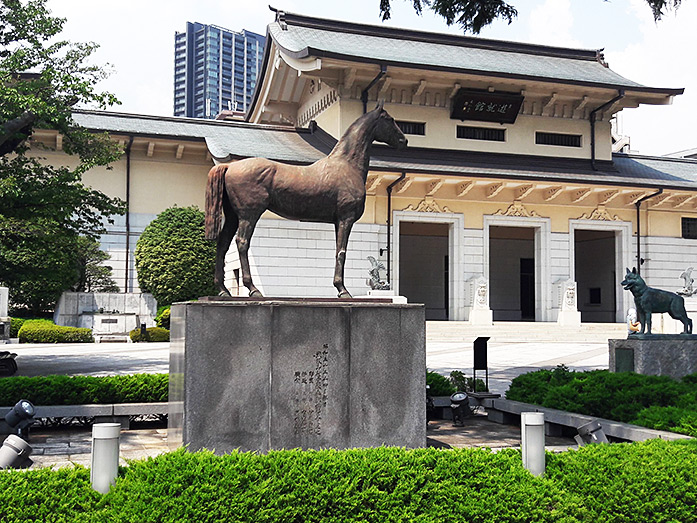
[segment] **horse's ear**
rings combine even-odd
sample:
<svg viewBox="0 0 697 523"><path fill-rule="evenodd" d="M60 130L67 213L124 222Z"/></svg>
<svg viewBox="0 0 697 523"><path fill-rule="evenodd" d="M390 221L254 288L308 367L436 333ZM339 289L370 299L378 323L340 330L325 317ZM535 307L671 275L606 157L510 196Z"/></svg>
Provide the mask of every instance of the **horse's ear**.
<svg viewBox="0 0 697 523"><path fill-rule="evenodd" d="M626 268L626 274L630 274L630 272L629 268Z"/></svg>
<svg viewBox="0 0 697 523"><path fill-rule="evenodd" d="M384 99L383 99L379 101L376 107L376 110L383 110L384 106Z"/></svg>
<svg viewBox="0 0 697 523"><path fill-rule="evenodd" d="M637 274L637 270L636 267L633 267L632 272L633 274Z"/></svg>

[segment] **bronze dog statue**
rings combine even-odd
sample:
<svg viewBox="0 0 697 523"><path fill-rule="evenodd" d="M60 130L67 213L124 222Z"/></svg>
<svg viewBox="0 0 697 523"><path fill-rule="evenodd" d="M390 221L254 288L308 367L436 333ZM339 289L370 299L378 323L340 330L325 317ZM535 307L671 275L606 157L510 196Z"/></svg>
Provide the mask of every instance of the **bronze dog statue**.
<svg viewBox="0 0 697 523"><path fill-rule="evenodd" d="M683 334L692 334L692 321L687 315L683 297L675 293L649 287L634 267L631 272L627 267L625 277L621 284L625 290L629 290L633 294L638 317L641 327L639 334L644 334L645 330L647 334L651 334L652 320L652 313L668 313L672 318L682 322L684 327Z"/></svg>

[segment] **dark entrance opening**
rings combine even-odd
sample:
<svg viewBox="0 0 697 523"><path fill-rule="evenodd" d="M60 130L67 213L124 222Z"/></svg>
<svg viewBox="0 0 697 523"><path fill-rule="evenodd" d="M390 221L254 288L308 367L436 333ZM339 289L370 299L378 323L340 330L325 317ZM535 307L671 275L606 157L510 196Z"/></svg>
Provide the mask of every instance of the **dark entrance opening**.
<svg viewBox="0 0 697 523"><path fill-rule="evenodd" d="M521 320L526 321L535 321L535 275L534 258L520 258L520 298Z"/></svg>
<svg viewBox="0 0 697 523"><path fill-rule="evenodd" d="M399 293L407 298L410 303L424 303L426 320L447 320L449 316L449 228L448 224L418 222L400 222L399 283Z"/></svg>
<svg viewBox="0 0 697 523"><path fill-rule="evenodd" d="M535 321L536 298L535 293L535 229L531 227L490 226L489 231L489 261L490 303L494 321Z"/></svg>
<svg viewBox="0 0 697 523"><path fill-rule="evenodd" d="M611 323L616 321L617 290L618 282L615 269L616 251L615 245L616 239L616 231L585 230L578 229L574 230L575 276L577 284L577 305L580 312L582 322Z"/></svg>

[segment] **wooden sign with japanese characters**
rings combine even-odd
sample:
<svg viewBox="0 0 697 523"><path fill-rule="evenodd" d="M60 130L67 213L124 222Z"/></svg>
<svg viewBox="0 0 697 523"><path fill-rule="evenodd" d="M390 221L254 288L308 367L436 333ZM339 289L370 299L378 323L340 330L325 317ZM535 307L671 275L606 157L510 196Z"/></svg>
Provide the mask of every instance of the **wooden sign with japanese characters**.
<svg viewBox="0 0 697 523"><path fill-rule="evenodd" d="M520 94L474 90L460 88L453 98L451 113L451 119L482 121L505 123L514 123L520 110L524 97Z"/></svg>

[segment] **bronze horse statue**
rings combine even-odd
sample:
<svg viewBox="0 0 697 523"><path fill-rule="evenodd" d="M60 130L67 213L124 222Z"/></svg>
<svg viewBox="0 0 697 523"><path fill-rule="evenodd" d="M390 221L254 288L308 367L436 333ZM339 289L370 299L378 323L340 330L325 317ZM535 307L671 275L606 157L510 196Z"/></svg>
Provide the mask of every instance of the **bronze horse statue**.
<svg viewBox="0 0 697 523"><path fill-rule="evenodd" d="M217 239L215 282L221 296L231 295L224 283L224 259L235 233L241 267L243 283L247 288L251 297L262 297L261 292L253 285L248 259L248 250L255 227L263 212L268 210L288 219L334 224L336 237L336 262L333 282L340 298L351 298L344 285L344 267L349 236L353 225L363 215L366 196L366 178L369 166L371 144L375 140L384 142L393 147L406 148L407 140L391 116L384 110L382 101L376 109L363 115L350 126L328 156L308 166L289 165L261 158L250 158L213 167L208 174L205 227L207 239Z"/></svg>

